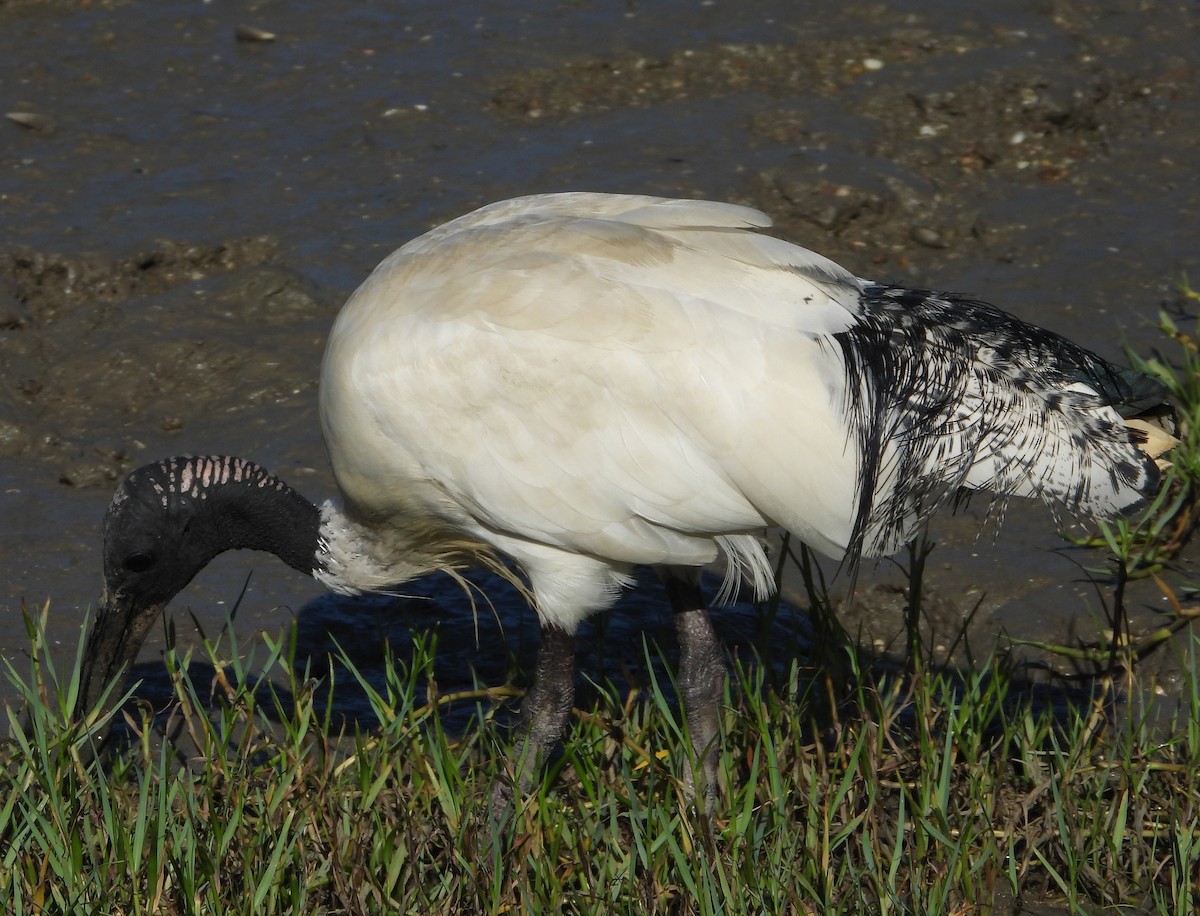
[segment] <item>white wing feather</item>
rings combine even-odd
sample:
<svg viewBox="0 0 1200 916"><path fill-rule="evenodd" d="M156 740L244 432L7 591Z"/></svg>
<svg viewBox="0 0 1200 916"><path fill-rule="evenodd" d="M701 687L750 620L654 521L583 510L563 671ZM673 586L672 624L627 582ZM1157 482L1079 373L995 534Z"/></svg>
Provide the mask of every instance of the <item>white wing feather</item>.
<svg viewBox="0 0 1200 916"><path fill-rule="evenodd" d="M457 220L405 246L383 262L342 311L331 336L322 381L322 414L337 480L351 508L374 515L421 510L445 515L521 561L536 581L581 564L580 555L621 564L700 564L716 558L716 535L748 536L725 543L759 589L769 587L769 567L752 533L772 523L784 524L815 548L836 556L846 548L853 520L857 460L847 460L839 359L816 338L853 325L860 281L821 257L766 236L735 230L769 223L758 211L729 205L574 194L503 203ZM608 597L564 596L561 611L539 594L542 616L579 616Z"/></svg>

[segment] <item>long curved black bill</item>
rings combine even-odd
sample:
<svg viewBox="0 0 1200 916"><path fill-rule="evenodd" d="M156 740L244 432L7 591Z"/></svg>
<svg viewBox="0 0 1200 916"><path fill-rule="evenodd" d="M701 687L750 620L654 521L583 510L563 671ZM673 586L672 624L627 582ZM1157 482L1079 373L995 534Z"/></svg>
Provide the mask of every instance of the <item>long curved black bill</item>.
<svg viewBox="0 0 1200 916"><path fill-rule="evenodd" d="M82 664L80 688L74 713L76 720L81 721L94 710L110 684L114 691L119 691L153 623L161 614L166 604L161 603L141 606L120 593L114 593L106 588L101 597L94 622L86 643Z"/></svg>

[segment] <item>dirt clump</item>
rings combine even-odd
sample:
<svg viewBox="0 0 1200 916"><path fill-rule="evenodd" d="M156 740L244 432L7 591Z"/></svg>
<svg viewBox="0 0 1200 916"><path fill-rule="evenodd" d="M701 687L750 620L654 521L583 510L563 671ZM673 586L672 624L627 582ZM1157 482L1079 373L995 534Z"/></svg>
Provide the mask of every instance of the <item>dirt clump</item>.
<svg viewBox="0 0 1200 916"><path fill-rule="evenodd" d="M320 322L329 311L317 290L300 274L272 263L276 247L270 238L261 237L209 245L162 242L138 254L115 259L13 250L0 257L0 455L36 458L59 465L59 481L75 487L107 486L139 458L146 431L169 437L213 410L232 411L288 397L299 387L313 384L311 371L286 358L297 330L320 342L320 332L306 327L308 322Z"/></svg>

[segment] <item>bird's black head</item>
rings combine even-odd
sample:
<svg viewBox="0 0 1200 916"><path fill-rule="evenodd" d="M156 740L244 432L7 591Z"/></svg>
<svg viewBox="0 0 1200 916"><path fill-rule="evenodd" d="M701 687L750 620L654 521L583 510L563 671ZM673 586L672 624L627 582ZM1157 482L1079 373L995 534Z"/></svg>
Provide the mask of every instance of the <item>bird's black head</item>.
<svg viewBox="0 0 1200 916"><path fill-rule="evenodd" d="M76 710L78 716L92 709L106 684L124 672L136 656L149 629L170 600L219 553L233 548L269 549L294 566L311 573L320 515L313 505L257 464L234 457L180 457L149 464L131 472L116 490L103 523L104 588L84 656L83 680Z"/></svg>
<svg viewBox="0 0 1200 916"><path fill-rule="evenodd" d="M104 578L106 595L140 605L164 605L221 551L218 527L215 523L210 490L194 482L197 463L206 459L173 459L136 469L117 487L103 523Z"/></svg>

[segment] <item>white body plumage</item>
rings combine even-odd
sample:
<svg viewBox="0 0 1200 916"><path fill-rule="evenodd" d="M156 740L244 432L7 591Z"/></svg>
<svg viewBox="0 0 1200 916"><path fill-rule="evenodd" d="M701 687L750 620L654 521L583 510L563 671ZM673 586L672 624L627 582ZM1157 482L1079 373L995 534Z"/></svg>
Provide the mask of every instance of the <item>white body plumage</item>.
<svg viewBox="0 0 1200 916"><path fill-rule="evenodd" d="M890 553L959 486L1058 500L1074 512L1105 517L1143 500L1156 474L1102 387L1124 384L1103 361L1061 339L980 303L871 284L810 251L757 232L771 221L758 211L736 205L574 192L504 201L454 220L403 246L380 265L346 304L332 330L321 374L321 412L325 438L344 505L323 510L324 566L315 573L336 589L380 589L440 566L454 541L483 543L518 562L528 576L541 620L572 633L585 616L611 604L634 564L697 566L726 553L732 577L746 579L760 596L771 588L771 571L758 536L767 526L780 525L831 558Z"/></svg>

